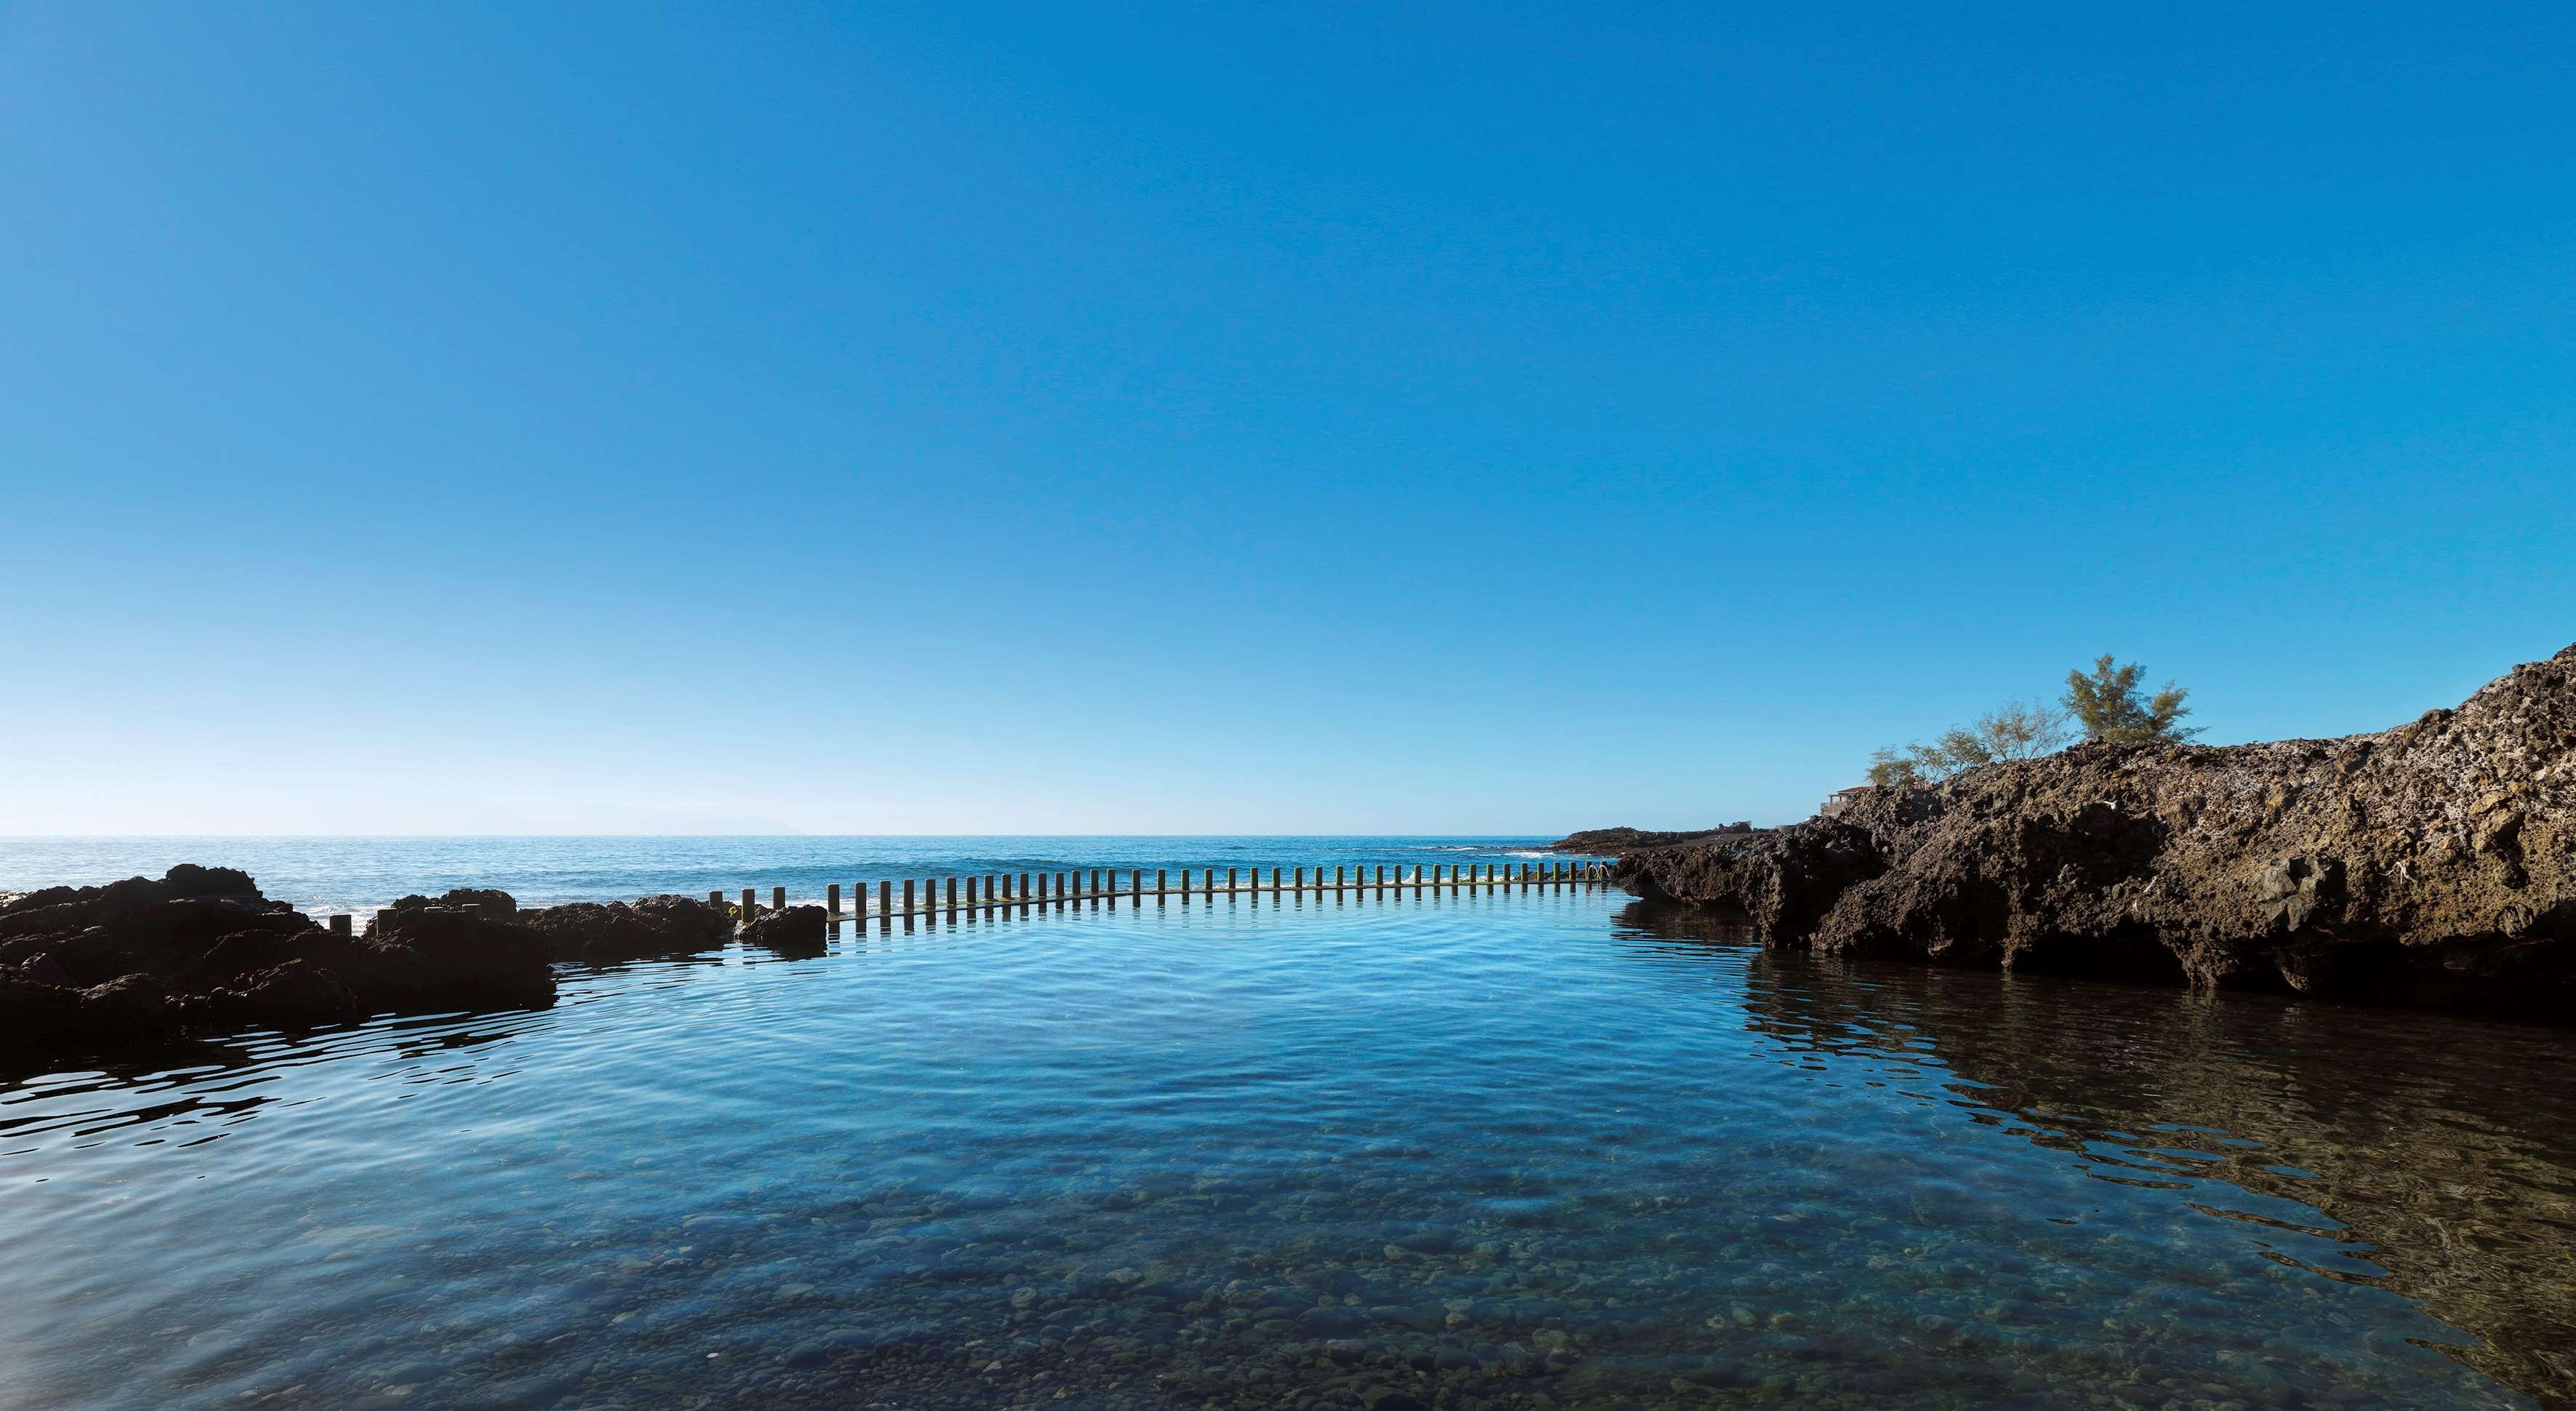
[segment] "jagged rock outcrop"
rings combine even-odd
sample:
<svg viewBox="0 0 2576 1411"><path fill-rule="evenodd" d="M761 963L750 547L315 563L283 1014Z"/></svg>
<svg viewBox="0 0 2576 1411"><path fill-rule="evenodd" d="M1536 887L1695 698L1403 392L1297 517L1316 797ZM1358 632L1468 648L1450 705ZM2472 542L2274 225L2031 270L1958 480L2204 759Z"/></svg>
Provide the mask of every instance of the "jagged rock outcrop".
<svg viewBox="0 0 2576 1411"><path fill-rule="evenodd" d="M0 1049L44 1050L160 1042L192 1032L257 1024L303 1028L377 1013L542 1005L553 1001L554 983L545 942L527 927L443 907L419 906L357 937L327 931L287 904L266 899L246 873L181 864L157 880L139 877L102 886L52 888L0 900Z"/></svg>
<svg viewBox="0 0 2576 1411"><path fill-rule="evenodd" d="M554 959L603 964L626 960L688 955L721 946L732 933L734 924L729 910L696 898L662 894L633 903L571 903L522 913L519 919L544 938Z"/></svg>
<svg viewBox="0 0 2576 1411"><path fill-rule="evenodd" d="M798 905L763 912L742 928L741 936L746 943L763 946L783 956L819 956L827 951L827 917L824 908L814 905Z"/></svg>
<svg viewBox="0 0 2576 1411"><path fill-rule="evenodd" d="M2230 746L2088 744L2045 758L1974 769L1930 790L1869 790L1830 819L1623 855L1613 877L1643 896L1744 912L1762 943L1961 964L2298 991L2388 1003L2481 1010L2576 1024L2576 646L2494 681L2462 704L2379 734Z"/></svg>
<svg viewBox="0 0 2576 1411"><path fill-rule="evenodd" d="M1750 822L1738 822L1711 829L1655 832L1623 827L1580 830L1548 845L1550 850L1595 854L1624 852L1641 848L1691 842L1718 836L1752 832Z"/></svg>
<svg viewBox="0 0 2576 1411"><path fill-rule="evenodd" d="M411 894L398 898L385 909L397 914L435 909L458 910L473 908L477 914L487 919L509 920L517 917L518 907L511 894L498 889L452 888L437 898Z"/></svg>

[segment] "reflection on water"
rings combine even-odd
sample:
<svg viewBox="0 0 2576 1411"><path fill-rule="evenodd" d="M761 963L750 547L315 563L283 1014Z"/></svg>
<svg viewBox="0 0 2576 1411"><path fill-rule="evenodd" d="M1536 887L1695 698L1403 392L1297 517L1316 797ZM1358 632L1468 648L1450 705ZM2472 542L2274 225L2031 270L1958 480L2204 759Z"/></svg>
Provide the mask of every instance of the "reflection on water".
<svg viewBox="0 0 2576 1411"><path fill-rule="evenodd" d="M0 1301L0 1406L332 1405L1441 1406L2566 1406L2575 1398L2576 1071L2557 1033L2477 1022L1763 954L1711 922L1663 918L1596 893L1178 903L837 940L826 958L779 962L742 953L570 975L555 1010L385 1023L305 1039L255 1035L138 1072L32 1075L0 1087L0 1234L12 1249L10 1297Z"/></svg>

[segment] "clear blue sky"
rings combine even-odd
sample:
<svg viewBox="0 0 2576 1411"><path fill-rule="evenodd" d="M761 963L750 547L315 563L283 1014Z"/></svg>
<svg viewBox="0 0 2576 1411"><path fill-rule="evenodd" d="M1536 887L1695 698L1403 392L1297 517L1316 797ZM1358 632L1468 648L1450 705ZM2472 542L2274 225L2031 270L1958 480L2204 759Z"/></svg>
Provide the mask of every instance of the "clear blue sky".
<svg viewBox="0 0 2576 1411"><path fill-rule="evenodd" d="M5 4L0 23L0 831L1523 831L1801 817L1880 745L1920 737L2112 650L2192 686L2212 741L2385 728L2576 639L2576 16L2565 6L1492 7L509 5Z"/></svg>

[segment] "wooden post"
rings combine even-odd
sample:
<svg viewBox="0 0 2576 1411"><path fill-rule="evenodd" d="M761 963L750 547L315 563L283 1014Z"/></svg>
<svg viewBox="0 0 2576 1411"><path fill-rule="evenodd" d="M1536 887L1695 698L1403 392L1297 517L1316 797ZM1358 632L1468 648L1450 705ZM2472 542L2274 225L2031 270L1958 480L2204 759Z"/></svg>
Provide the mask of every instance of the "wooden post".
<svg viewBox="0 0 2576 1411"><path fill-rule="evenodd" d="M756 889L744 888L742 892L742 922L747 925L756 915Z"/></svg>
<svg viewBox="0 0 2576 1411"><path fill-rule="evenodd" d="M1336 864L1334 870L1333 890L1337 893L1346 889L1346 865ZM1319 869L1319 884L1320 882L1320 867Z"/></svg>
<svg viewBox="0 0 2576 1411"><path fill-rule="evenodd" d="M952 875L946 879L946 896L947 910L953 915L957 908L959 884L960 879Z"/></svg>
<svg viewBox="0 0 2576 1411"><path fill-rule="evenodd" d="M352 934L353 918L348 912L329 916L329 932L335 936L347 937Z"/></svg>
<svg viewBox="0 0 2576 1411"><path fill-rule="evenodd" d="M1157 885L1154 893L1159 897L1168 895L1168 869L1157 869Z"/></svg>
<svg viewBox="0 0 2576 1411"><path fill-rule="evenodd" d="M1131 869L1131 904L1140 905L1143 894L1142 881L1142 868Z"/></svg>
<svg viewBox="0 0 2576 1411"><path fill-rule="evenodd" d="M721 910L725 905L723 894L721 890L711 890L708 896L708 903L710 907Z"/></svg>
<svg viewBox="0 0 2576 1411"><path fill-rule="evenodd" d="M903 881L902 910L907 919L916 909L915 880L907 877Z"/></svg>
<svg viewBox="0 0 2576 1411"><path fill-rule="evenodd" d="M893 883L889 878L879 883L879 913L881 918L890 923L893 910L892 901L892 891ZM907 908L909 905L909 897L907 896ZM907 882L907 894L910 887Z"/></svg>
<svg viewBox="0 0 2576 1411"><path fill-rule="evenodd" d="M783 911L786 907L786 889L782 887L774 887L772 904L773 910Z"/></svg>
<svg viewBox="0 0 2576 1411"><path fill-rule="evenodd" d="M832 917L838 917L841 913L840 896L842 887L837 882L827 885L827 914Z"/></svg>

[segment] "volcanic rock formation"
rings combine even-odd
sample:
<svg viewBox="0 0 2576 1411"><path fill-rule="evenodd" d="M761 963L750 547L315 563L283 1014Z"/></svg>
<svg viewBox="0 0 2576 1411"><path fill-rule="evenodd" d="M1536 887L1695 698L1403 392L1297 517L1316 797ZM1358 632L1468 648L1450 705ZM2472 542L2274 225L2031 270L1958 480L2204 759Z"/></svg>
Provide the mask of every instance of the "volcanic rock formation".
<svg viewBox="0 0 2576 1411"><path fill-rule="evenodd" d="M2520 666L2463 702L2382 734L2212 747L2173 743L2087 744L2045 758L1983 766L1926 790L1866 790L1830 819L1625 854L1612 875L1641 896L1744 913L1763 944L2029 970L2260 988L2576 1022L2576 646L2547 661Z"/></svg>

